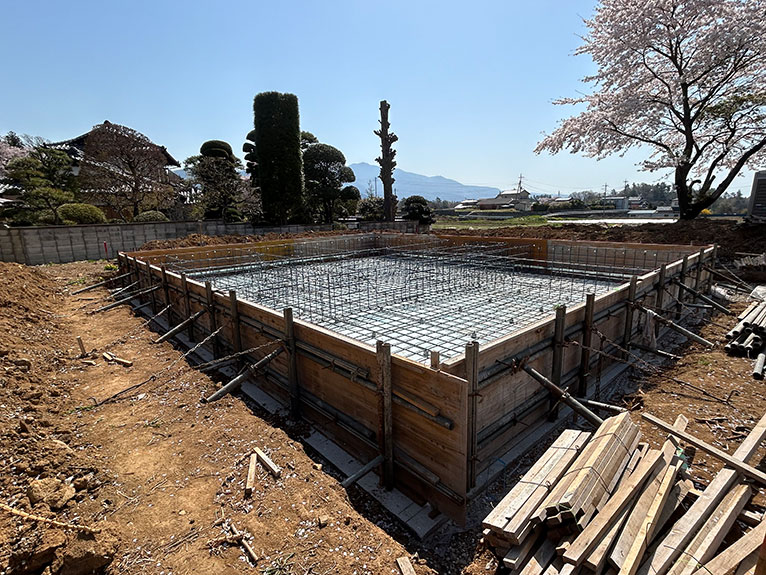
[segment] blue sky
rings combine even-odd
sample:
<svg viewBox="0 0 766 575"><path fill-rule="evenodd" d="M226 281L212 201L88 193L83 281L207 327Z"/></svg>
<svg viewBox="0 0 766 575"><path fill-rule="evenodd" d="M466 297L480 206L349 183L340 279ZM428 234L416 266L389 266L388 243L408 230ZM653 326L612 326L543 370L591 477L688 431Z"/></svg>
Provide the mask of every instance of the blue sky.
<svg viewBox="0 0 766 575"><path fill-rule="evenodd" d="M0 134L10 130L60 141L80 134L106 119L130 126L163 145L180 160L196 153L205 139L224 139L239 151L246 133L252 128L252 98L258 92L272 90L295 93L300 100L301 127L344 152L349 163L375 161L380 142L372 132L377 126L379 100L389 100L392 129L399 136L397 161L400 168L428 175L442 175L469 184L514 188L521 173L530 191L567 193L580 189L622 188L623 181L662 181L663 174L639 172L635 167L639 152L598 162L568 153L536 156L532 151L543 134L573 110L551 105L553 99L586 89L579 80L594 69L588 58L572 56L585 30L581 19L592 15L594 0L405 1L287 1L283 2L111 1L40 2L5 2L0 27L0 50L5 54L0 105ZM731 190L749 191L750 179L739 178Z"/></svg>

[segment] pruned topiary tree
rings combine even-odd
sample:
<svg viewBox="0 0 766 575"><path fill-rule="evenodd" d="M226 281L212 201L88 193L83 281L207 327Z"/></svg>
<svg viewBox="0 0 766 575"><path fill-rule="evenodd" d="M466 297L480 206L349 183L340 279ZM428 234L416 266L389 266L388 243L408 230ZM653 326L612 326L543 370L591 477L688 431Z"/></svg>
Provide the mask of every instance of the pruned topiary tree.
<svg viewBox="0 0 766 575"><path fill-rule="evenodd" d="M255 126L253 142L254 150L248 153L257 153L256 162L258 188L260 188L263 216L267 222L280 225L290 222L299 222L305 219L303 196L304 192L298 100L295 95L276 92L264 92L255 96L253 105Z"/></svg>

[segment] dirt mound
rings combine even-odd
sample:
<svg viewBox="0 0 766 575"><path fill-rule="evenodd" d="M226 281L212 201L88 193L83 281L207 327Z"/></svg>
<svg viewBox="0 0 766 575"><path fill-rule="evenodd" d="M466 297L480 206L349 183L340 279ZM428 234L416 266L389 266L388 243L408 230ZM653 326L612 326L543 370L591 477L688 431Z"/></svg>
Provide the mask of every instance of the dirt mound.
<svg viewBox="0 0 766 575"><path fill-rule="evenodd" d="M748 252L761 253L766 252L766 225L700 219L688 222L665 223L633 225L579 224L567 224L524 227L520 226L478 230L455 230L459 234L492 237L511 237L601 241L693 245L720 244L719 256L726 259L733 259L736 252Z"/></svg>
<svg viewBox="0 0 766 575"><path fill-rule="evenodd" d="M140 250L172 249L176 248L245 243L260 241L271 241L283 239L322 237L343 234L364 233L357 230L345 230L341 231L315 231L296 233L274 233L247 235L230 235L212 236L201 234L192 234L182 238L167 240L154 240L141 245Z"/></svg>
<svg viewBox="0 0 766 575"><path fill-rule="evenodd" d="M37 308L58 297L59 288L50 278L39 271L21 264L14 263L0 262L0 275L5 281L0 284L0 307L17 306L24 309Z"/></svg>

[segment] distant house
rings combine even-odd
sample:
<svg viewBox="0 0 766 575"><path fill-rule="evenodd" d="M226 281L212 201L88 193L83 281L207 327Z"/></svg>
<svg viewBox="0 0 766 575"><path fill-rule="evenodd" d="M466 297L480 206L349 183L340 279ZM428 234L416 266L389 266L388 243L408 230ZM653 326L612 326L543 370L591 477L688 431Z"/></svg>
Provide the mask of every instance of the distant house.
<svg viewBox="0 0 766 575"><path fill-rule="evenodd" d="M83 189L82 192L93 195L89 200L103 209L110 218L121 217L116 208L104 200L106 194L111 194L113 188L123 188L132 186L135 179L144 185L161 187L179 184L183 179L171 169L181 165L164 147L153 143L142 134L106 120L89 131L72 139L45 144L49 148L64 151L72 159L73 165L72 172L77 176L83 163L87 163L89 168L100 171L104 183L97 189ZM93 149L97 152L107 149L108 160L93 160ZM161 156L165 165L158 171L156 167ZM91 153L91 157L87 158L86 153ZM109 142L104 149L104 141Z"/></svg>
<svg viewBox="0 0 766 575"><path fill-rule="evenodd" d="M646 202L639 196L635 197L631 197L627 198L628 204L628 210L639 210L646 209L648 206Z"/></svg>
<svg viewBox="0 0 766 575"><path fill-rule="evenodd" d="M520 211L530 211L533 202L530 198L530 193L523 189L519 191L503 191L494 198L479 199L477 202L477 207L482 210L513 209Z"/></svg>
<svg viewBox="0 0 766 575"><path fill-rule="evenodd" d="M100 126L108 126L113 125L106 119L103 124L95 127L86 133L71 139L58 142L48 143L45 147L64 151L69 155L73 162L75 176L78 173L80 164L85 156L85 151L89 138L96 128ZM167 150L164 146L158 146L164 155L166 160L166 168L169 173L172 167L180 167L181 165ZM174 172L171 177L179 178Z"/></svg>
<svg viewBox="0 0 766 575"><path fill-rule="evenodd" d="M623 196L607 196L602 199L602 205L611 207L614 209L622 210L629 209L628 202L628 198Z"/></svg>
<svg viewBox="0 0 766 575"><path fill-rule="evenodd" d="M466 199L462 201L457 205L453 208L457 210L464 209L473 209L477 208L478 200L474 199Z"/></svg>

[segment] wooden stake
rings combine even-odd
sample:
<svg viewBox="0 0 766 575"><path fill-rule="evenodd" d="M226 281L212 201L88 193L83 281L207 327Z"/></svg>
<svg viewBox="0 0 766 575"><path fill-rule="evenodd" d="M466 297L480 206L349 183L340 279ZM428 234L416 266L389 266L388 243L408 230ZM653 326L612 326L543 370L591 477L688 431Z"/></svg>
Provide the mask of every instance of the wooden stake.
<svg viewBox="0 0 766 575"><path fill-rule="evenodd" d="M238 303L236 290L229 290L229 297L231 322L233 341L232 341L234 352L238 353L242 351L241 329Z"/></svg>
<svg viewBox="0 0 766 575"><path fill-rule="evenodd" d="M210 330L213 334L217 329L217 321L215 311L215 303L212 285L210 281L205 282L206 299L207 309L209 313ZM212 350L213 358L218 357L218 336L214 336L212 340Z"/></svg>
<svg viewBox="0 0 766 575"><path fill-rule="evenodd" d="M468 422L467 431L468 435L467 466L468 471L467 484L467 489L469 490L476 486L477 440L478 440L477 417L479 363L479 344L476 340L466 345L465 358L466 374L468 382L469 399Z"/></svg>
<svg viewBox="0 0 766 575"><path fill-rule="evenodd" d="M297 368L297 360L293 313L292 308L286 308L282 311L285 323L285 343L288 353L288 379L290 395L290 406L291 416L295 419L300 418L300 392Z"/></svg>
<svg viewBox="0 0 766 575"><path fill-rule="evenodd" d="M595 293L587 293L586 298L584 325L584 330L582 338L582 344L581 357L578 378L578 383L577 396L583 398L587 396L587 383L590 367L592 340L593 317L595 304Z"/></svg>
<svg viewBox="0 0 766 575"><path fill-rule="evenodd" d="M438 370L440 365L440 356L439 351L435 351L433 349L430 353L430 361L431 369Z"/></svg>
<svg viewBox="0 0 766 575"><path fill-rule="evenodd" d="M636 297L638 277L634 275L631 278L626 305L625 322L623 340L623 346L626 351L622 353L624 357L627 358L631 343L633 327L634 306Z"/></svg>
<svg viewBox="0 0 766 575"><path fill-rule="evenodd" d="M181 274L181 285L183 297L184 311L184 316L188 319L191 315L191 304L187 278L186 274ZM193 323L188 324L187 336L190 342L194 342L194 328Z"/></svg>
<svg viewBox="0 0 766 575"><path fill-rule="evenodd" d="M563 365L564 334L566 319L566 305L561 305L556 308L554 330L551 381L557 386L561 387L561 380ZM559 398L553 392L550 396L548 417L550 421L555 421L558 417Z"/></svg>
<svg viewBox="0 0 766 575"><path fill-rule="evenodd" d="M87 353L82 339L80 336L77 336L76 339L81 352L80 357L86 357Z"/></svg>

